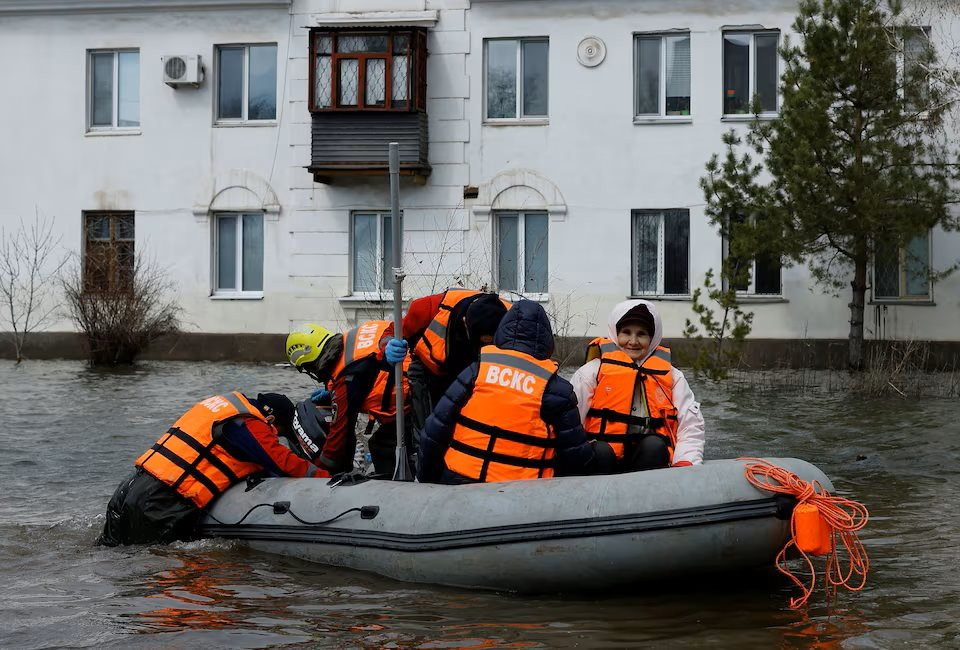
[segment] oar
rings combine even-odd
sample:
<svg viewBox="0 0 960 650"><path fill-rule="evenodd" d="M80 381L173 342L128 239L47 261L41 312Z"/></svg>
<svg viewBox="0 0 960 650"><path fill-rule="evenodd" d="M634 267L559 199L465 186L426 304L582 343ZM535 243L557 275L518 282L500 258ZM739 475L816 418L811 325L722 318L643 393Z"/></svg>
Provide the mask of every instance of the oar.
<svg viewBox="0 0 960 650"><path fill-rule="evenodd" d="M391 201L393 270L394 278L394 337L402 339L402 283L404 276L402 265L402 226L399 205L399 144L395 141L388 144L389 152L389 168ZM403 390L403 362L395 364L396 414L396 464L393 481L413 481L409 466L408 453L405 444L404 399Z"/></svg>

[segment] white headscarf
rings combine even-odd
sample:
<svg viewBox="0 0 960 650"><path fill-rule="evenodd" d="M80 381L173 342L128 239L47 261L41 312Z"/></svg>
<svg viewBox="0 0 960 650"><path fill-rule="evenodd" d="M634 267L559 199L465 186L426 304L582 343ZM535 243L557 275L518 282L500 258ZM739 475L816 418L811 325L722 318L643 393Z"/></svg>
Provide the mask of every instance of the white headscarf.
<svg viewBox="0 0 960 650"><path fill-rule="evenodd" d="M644 357L637 362L641 365L656 349L660 343L662 338L662 323L660 315L653 302L645 300L635 299L621 302L614 307L609 315L608 324L609 337L615 344L617 341L617 323L631 310L638 306L643 305L648 309L654 320L654 332L651 333L651 342Z"/></svg>

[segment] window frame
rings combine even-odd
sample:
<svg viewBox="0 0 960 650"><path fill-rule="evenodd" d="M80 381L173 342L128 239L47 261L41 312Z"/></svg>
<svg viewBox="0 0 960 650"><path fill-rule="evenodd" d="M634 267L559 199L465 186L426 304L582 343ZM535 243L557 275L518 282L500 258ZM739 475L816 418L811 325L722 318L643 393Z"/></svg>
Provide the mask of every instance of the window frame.
<svg viewBox="0 0 960 650"><path fill-rule="evenodd" d="M779 48L783 35L781 29L759 29L755 30L743 29L730 29L721 31L721 102L722 120L751 120L757 115L763 119L770 119L778 116L782 105L782 94L780 88L780 82L783 72L783 63L779 54ZM726 75L724 39L728 35L738 35L750 35L748 62L748 77L751 89L748 106L752 106L753 98L757 95L756 62L756 36L761 35L777 34L777 49L775 57L776 65L776 109L755 114L750 110L744 113L727 113L724 105L726 97Z"/></svg>
<svg viewBox="0 0 960 650"><path fill-rule="evenodd" d="M383 28L374 27L354 28L337 28L326 27L310 29L308 46L308 110L315 113L342 112L410 112L426 110L426 33L423 28L407 27ZM393 107L393 57L400 53L394 52L393 38L401 34L409 35L409 43L406 51L408 58L408 107ZM330 69L330 107L320 107L316 105L317 69L317 40L324 36L331 36ZM368 106L364 103L366 96L366 62L370 59L385 59L385 100L383 106ZM345 59L358 60L357 105L339 106L339 62ZM337 39L342 35L385 35L387 39L386 52L361 52L337 53Z"/></svg>
<svg viewBox="0 0 960 650"><path fill-rule="evenodd" d="M779 280L778 284L779 288L776 293L757 293L756 285L757 269L757 257L750 258L750 278L746 289L734 288L735 293L738 298L752 299L756 299L760 300L767 299L775 300L783 298L783 264L782 257L780 263L778 272ZM729 247L729 237L724 235L722 238L722 261L725 265L730 254ZM723 277L723 289L729 289L729 282L725 275Z"/></svg>
<svg viewBox="0 0 960 650"><path fill-rule="evenodd" d="M495 285L500 293L518 295L528 299L543 301L549 299L550 281L550 257L549 253L550 239L550 219L549 212L545 209L498 209L493 212L493 265L491 276L494 280ZM546 218L547 230L546 235L547 257L545 284L545 291L527 291L525 272L527 251L526 246L526 218L528 214L535 214ZM518 282L518 287L514 289L504 288L501 283L499 270L501 253L500 240L500 218L507 215L517 217L517 250L516 270Z"/></svg>
<svg viewBox="0 0 960 650"><path fill-rule="evenodd" d="M912 25L898 29L897 38L898 50L896 54L897 82L898 96L903 105L903 110L910 112L915 111L920 115L925 115L927 110L916 111L917 107L912 105L906 94L907 88L907 39L910 34L924 34L929 48L934 48L930 26ZM931 84L931 77L927 74L925 92L929 95Z"/></svg>
<svg viewBox="0 0 960 650"><path fill-rule="evenodd" d="M871 302L889 304L921 304L932 303L934 299L934 282L929 271L932 267L933 243L933 229L926 231L927 257L926 265L928 274L927 283L927 293L923 295L906 295L907 275L906 259L907 251L907 246L897 247L897 262L898 296L876 296L877 279L877 257L875 252L871 264Z"/></svg>
<svg viewBox="0 0 960 650"><path fill-rule="evenodd" d="M89 234L89 221L94 218L105 217L109 218L109 239L92 241L106 241L112 248L116 242L132 242L132 262L133 266L130 270L130 281L131 285L135 274L136 264L136 222L135 211L129 210L84 210L82 214L82 252L81 263L83 279L83 294L95 294L115 292L129 292L133 286L125 289L120 287L122 283L120 278L119 255L114 253L108 261L109 265L106 288L92 288L89 283L88 275L89 245L91 241ZM134 229L133 237L118 237L117 218L130 216Z"/></svg>
<svg viewBox="0 0 960 650"><path fill-rule="evenodd" d="M650 32L634 32L633 57L634 62L633 83L634 88L633 97L634 104L633 111L634 122L691 122L693 118L693 77L692 54L692 38L690 30L678 30L676 31ZM689 63L690 87L690 108L687 115L666 115L666 38L671 37L684 37L690 38L691 54L691 59ZM640 40L658 38L660 45L658 92L658 114L639 113L640 73Z"/></svg>
<svg viewBox="0 0 960 650"><path fill-rule="evenodd" d="M222 43L214 45L214 59L215 81L213 85L213 112L214 126L242 126L263 125L270 126L278 124L280 94L279 90L280 80L280 68L279 63L280 51L278 42L245 42L243 43ZM276 49L275 68L274 106L275 114L274 118L258 119L249 119L249 69L250 47L272 46ZM223 49L243 49L243 62L241 78L241 118L220 118L220 88L221 66L221 53Z"/></svg>
<svg viewBox="0 0 960 650"><path fill-rule="evenodd" d="M243 290L243 217L247 215L256 215L261 217L263 235L261 239L262 256L261 271L261 286L263 286L264 274L266 263L265 255L266 249L266 221L264 213L259 211L224 211L212 213L213 241L212 274L212 286L211 297L223 299L262 299L264 294L264 290ZM237 220L237 229L235 258L236 262L234 273L236 289L220 289L219 284L219 269L220 253L219 226L220 220L225 218L232 218Z"/></svg>
<svg viewBox="0 0 960 650"><path fill-rule="evenodd" d="M140 49L136 47L129 48L96 48L87 50L86 110L87 114L86 129L87 133L103 133L107 132L130 133L139 133L143 125L140 116L141 99L139 90L142 86L140 75L141 68L139 59ZM134 126L119 126L119 104L120 100L119 83L119 53L136 53L138 57L137 71L138 75L138 94L137 98L138 110L138 123ZM108 54L112 54L113 65L112 76L112 108L111 125L93 125L95 110L94 83L94 73L93 62L95 54Z"/></svg>
<svg viewBox="0 0 960 650"><path fill-rule="evenodd" d="M550 114L549 83L550 65L550 36L515 36L513 37L492 37L483 39L482 74L482 124L514 124L518 123L537 124L548 123ZM514 41L516 45L516 57L515 113L513 117L488 117L488 44L493 41ZM543 115L523 115L524 96L523 83L523 44L527 42L544 42L547 46L547 112Z"/></svg>
<svg viewBox="0 0 960 650"><path fill-rule="evenodd" d="M662 209L641 208L631 210L630 215L631 232L630 247L630 267L631 296L648 297L688 298L692 295L691 284L690 212L688 208L666 208ZM666 219L667 214L672 212L685 212L687 217L688 238L687 243L687 288L686 293L665 293ZM637 225L638 217L643 215L651 216L655 215L659 217L657 239L657 268L656 291L639 291L638 280L638 260L636 252Z"/></svg>
<svg viewBox="0 0 960 650"><path fill-rule="evenodd" d="M394 292L392 279L389 287L382 286L378 289L371 290L356 290L355 256L356 220L358 216L368 216L375 215L377 219L377 236L375 256L375 268L378 284L387 284L387 278L385 274L387 270L386 259L388 252L385 248L386 230L386 218L392 219L392 213L390 209L371 209L367 210L353 210L350 214L349 247L349 296L374 301L392 299ZM404 215L401 210L400 216L401 222ZM392 249L389 253L392 257Z"/></svg>

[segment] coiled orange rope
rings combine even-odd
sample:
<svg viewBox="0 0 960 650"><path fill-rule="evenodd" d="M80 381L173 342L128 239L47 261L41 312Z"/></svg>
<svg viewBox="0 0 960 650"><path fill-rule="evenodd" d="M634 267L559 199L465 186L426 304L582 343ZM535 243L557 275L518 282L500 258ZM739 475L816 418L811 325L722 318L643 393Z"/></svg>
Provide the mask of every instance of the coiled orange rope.
<svg viewBox="0 0 960 650"><path fill-rule="evenodd" d="M817 481L804 481L790 471L759 458L740 458L748 463L745 467L746 479L754 486L765 491L794 496L798 502L791 517L791 538L778 554L775 561L777 569L792 580L803 591L802 595L790 600L790 608L800 608L808 601L816 585L816 572L812 559L797 543L797 510L801 504L813 504L819 511L821 522L829 527L829 548L824 575L828 596L841 586L851 591L859 591L865 586L869 565L869 558L856 533L866 525L869 515L866 507L856 501L832 495ZM810 571L809 581L805 584L787 567L787 554L791 547L795 548L805 561ZM848 561L846 568L842 567L839 549L842 545Z"/></svg>

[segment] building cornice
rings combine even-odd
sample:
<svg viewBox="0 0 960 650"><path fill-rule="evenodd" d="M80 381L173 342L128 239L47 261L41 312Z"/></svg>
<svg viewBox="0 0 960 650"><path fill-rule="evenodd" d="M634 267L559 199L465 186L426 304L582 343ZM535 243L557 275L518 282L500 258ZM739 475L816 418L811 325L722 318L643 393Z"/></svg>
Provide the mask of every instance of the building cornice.
<svg viewBox="0 0 960 650"><path fill-rule="evenodd" d="M189 10L232 9L289 7L292 0L0 0L0 14L36 14L81 13L133 11Z"/></svg>
<svg viewBox="0 0 960 650"><path fill-rule="evenodd" d="M435 26L438 20L438 10L423 10L421 11L377 11L355 12L319 13L310 14L311 26L340 27L387 27L392 26L425 27L429 28Z"/></svg>

